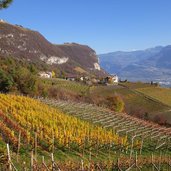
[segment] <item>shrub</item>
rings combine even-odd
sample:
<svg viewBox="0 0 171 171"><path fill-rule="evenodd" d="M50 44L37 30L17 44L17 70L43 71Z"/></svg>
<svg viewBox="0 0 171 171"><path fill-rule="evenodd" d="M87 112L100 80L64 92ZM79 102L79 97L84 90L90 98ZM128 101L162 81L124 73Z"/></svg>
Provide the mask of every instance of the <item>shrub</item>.
<svg viewBox="0 0 171 171"><path fill-rule="evenodd" d="M119 95L115 95L111 97L108 97L107 99L107 103L109 104L106 104L110 107L109 108L117 112L122 112L124 110L125 106L124 102L120 96Z"/></svg>
<svg viewBox="0 0 171 171"><path fill-rule="evenodd" d="M18 90L22 93L25 94L34 94L36 86L36 79L34 75L26 68L22 67L21 66L18 70L17 68L16 75L15 74L14 79L17 85Z"/></svg>
<svg viewBox="0 0 171 171"><path fill-rule="evenodd" d="M0 91L5 92L11 91L9 90L12 88L13 84L13 79L4 72L5 71L0 70Z"/></svg>
<svg viewBox="0 0 171 171"><path fill-rule="evenodd" d="M155 122L161 125L166 125L167 121L165 117L161 115L156 115L154 118L154 122Z"/></svg>

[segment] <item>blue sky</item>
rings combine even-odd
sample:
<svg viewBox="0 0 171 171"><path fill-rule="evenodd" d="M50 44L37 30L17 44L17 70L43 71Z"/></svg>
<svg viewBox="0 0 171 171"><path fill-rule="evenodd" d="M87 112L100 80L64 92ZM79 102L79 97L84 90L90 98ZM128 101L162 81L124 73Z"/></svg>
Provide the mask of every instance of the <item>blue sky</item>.
<svg viewBox="0 0 171 171"><path fill-rule="evenodd" d="M0 18L1 18L13 24L19 24L31 29L39 31L42 34L52 43L60 44L66 42L75 42L88 45L97 51L97 53L103 53L120 50L130 50L143 49L159 45L166 45L171 44L171 0L48 0L14 0L13 4L8 9L0 11Z"/></svg>

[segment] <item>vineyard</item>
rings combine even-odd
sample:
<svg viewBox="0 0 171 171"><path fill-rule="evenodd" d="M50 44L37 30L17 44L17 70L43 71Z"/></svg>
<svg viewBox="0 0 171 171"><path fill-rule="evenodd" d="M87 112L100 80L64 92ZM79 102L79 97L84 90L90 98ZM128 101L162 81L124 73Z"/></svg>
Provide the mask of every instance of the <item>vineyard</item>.
<svg viewBox="0 0 171 171"><path fill-rule="evenodd" d="M30 156L29 153L33 150L35 156L44 155L48 156L48 153L54 153L54 157L58 160L64 160L73 159L77 160L81 157L82 159L87 160L90 153L96 160L104 160L108 155L108 151L106 154L106 150L113 144L121 147L123 146L126 151L127 137L125 136L122 137L117 135L113 130L105 130L100 126L94 125L86 121L82 121L78 118L65 114L59 110L48 106L36 100L27 97L21 96L7 95L1 94L0 97L0 135L2 140L9 144L12 150L15 154L20 155L20 153L28 154L28 158ZM111 150L111 157L115 154Z"/></svg>
<svg viewBox="0 0 171 171"><path fill-rule="evenodd" d="M120 156L124 155L131 159L136 155L145 156L149 156L152 154L161 155L161 151L163 154L163 156L170 155L171 147L171 129L169 128L162 127L156 124L145 121L135 118L123 113L115 113L107 109L100 107L95 106L91 104L77 103L62 101L57 101L46 99L42 99L43 102L52 106L56 106L59 110L60 109L64 112L77 117L83 120L89 121L91 123L101 126L106 129L112 130L120 137L127 137L127 143L118 147L116 143L110 150L113 151Z"/></svg>
<svg viewBox="0 0 171 171"><path fill-rule="evenodd" d="M170 147L171 129L163 127L134 118L123 113L115 113L107 109L89 104L50 100L48 99L41 99L37 100L22 96L0 94L0 160L3 166L13 166L13 170L26 170L30 167L34 170L73 170L91 170L109 170L113 168L120 170L123 170L127 168L141 167L148 161L147 167L162 167L168 168L170 164L170 155L171 145ZM9 144L10 149L6 147L6 143Z"/></svg>
<svg viewBox="0 0 171 171"><path fill-rule="evenodd" d="M116 135L123 137L126 136L128 142L130 139L130 145L135 145L134 143L138 144L141 148L140 147L141 152L146 151L166 150L170 150L171 148L170 139L171 141L171 128L167 128L145 121L135 118L123 113L119 113L113 112L107 109L89 104L69 102L64 102L44 99L43 101L46 103L61 109L64 112L82 119L83 120L89 121L94 124L98 124L104 128L112 130L116 133ZM126 145L128 149L131 146L127 145Z"/></svg>
<svg viewBox="0 0 171 171"><path fill-rule="evenodd" d="M53 87L59 88L63 88L63 89L77 93L80 93L85 94L89 92L89 86L78 82L66 80L64 79L54 78L52 79L41 79L44 83L45 84L48 86L52 86L53 84Z"/></svg>

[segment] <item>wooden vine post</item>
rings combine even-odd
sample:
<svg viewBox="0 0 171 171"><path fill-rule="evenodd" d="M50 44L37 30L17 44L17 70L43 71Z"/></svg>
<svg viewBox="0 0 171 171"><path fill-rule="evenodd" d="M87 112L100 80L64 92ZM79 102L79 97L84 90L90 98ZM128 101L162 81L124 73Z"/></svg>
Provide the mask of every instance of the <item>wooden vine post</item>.
<svg viewBox="0 0 171 171"><path fill-rule="evenodd" d="M44 168L48 171L50 171L45 162L44 156L42 156L42 164Z"/></svg>
<svg viewBox="0 0 171 171"><path fill-rule="evenodd" d="M32 150L31 152L31 160L30 165L31 171L33 171L34 167L34 155Z"/></svg>
<svg viewBox="0 0 171 171"><path fill-rule="evenodd" d="M160 169L156 166L154 160L154 156L152 152L151 160L153 169L153 170L156 169L158 171L160 171Z"/></svg>
<svg viewBox="0 0 171 171"><path fill-rule="evenodd" d="M117 163L117 168L119 171L123 171L122 170L120 166L120 160L118 156Z"/></svg>
<svg viewBox="0 0 171 171"><path fill-rule="evenodd" d="M52 167L52 171L55 171L55 164L54 157L53 153L51 153L51 157Z"/></svg>
<svg viewBox="0 0 171 171"><path fill-rule="evenodd" d="M136 151L135 160L135 166L137 171L137 167L139 171L141 171L140 167L138 165L138 156Z"/></svg>
<svg viewBox="0 0 171 171"><path fill-rule="evenodd" d="M37 132L35 132L35 138L34 142L35 150L35 159L37 159Z"/></svg>
<svg viewBox="0 0 171 171"><path fill-rule="evenodd" d="M142 155L143 144L144 142L144 137L142 136L141 144L140 149L140 155Z"/></svg>
<svg viewBox="0 0 171 171"><path fill-rule="evenodd" d="M27 171L26 164L25 160L23 163L22 169L23 167L23 171Z"/></svg>
<svg viewBox="0 0 171 171"><path fill-rule="evenodd" d="M131 166L131 162L133 150L134 142L134 137L135 139L136 135L134 135L131 140L131 144L130 155L130 164Z"/></svg>
<svg viewBox="0 0 171 171"><path fill-rule="evenodd" d="M81 171L84 171L84 162L85 161L81 160Z"/></svg>
<svg viewBox="0 0 171 171"><path fill-rule="evenodd" d="M19 131L18 143L17 154L17 162L19 162L19 155L20 149L21 137L21 131Z"/></svg>
<svg viewBox="0 0 171 171"><path fill-rule="evenodd" d="M8 167L9 171L13 171L12 170L11 158L10 153L9 144L7 144L7 148L8 162Z"/></svg>
<svg viewBox="0 0 171 171"><path fill-rule="evenodd" d="M14 164L13 163L11 159L10 151L9 144L7 144L7 148L8 162L8 170L10 171L14 171L12 170L17 171L18 171Z"/></svg>
<svg viewBox="0 0 171 171"><path fill-rule="evenodd" d="M54 130L52 130L52 153L54 153L54 147L55 139L54 134Z"/></svg>

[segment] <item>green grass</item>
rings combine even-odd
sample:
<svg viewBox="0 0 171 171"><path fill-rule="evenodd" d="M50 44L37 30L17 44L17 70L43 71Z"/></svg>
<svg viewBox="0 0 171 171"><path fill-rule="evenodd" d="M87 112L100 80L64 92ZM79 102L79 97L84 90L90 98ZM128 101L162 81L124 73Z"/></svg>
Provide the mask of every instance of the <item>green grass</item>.
<svg viewBox="0 0 171 171"><path fill-rule="evenodd" d="M62 151L58 149L55 149L54 155L54 159L56 163L60 164L69 162L78 163L78 164L83 160L85 165L88 165L90 157L90 152L85 150L84 154L84 156L80 150L80 152L72 151L68 150ZM30 168L31 156L31 151L27 150L23 152L25 153L20 154L17 162L17 155L14 151L13 153L11 147L10 150L11 159L13 163L18 170L23 170L24 167L29 168ZM101 163L99 162L105 163L109 161L116 161L117 157L123 154L118 153L118 155L110 150L110 153L107 149L106 152L103 152L99 150L98 155L97 154L95 150L92 150L91 153L91 161ZM36 157L34 154L34 158L40 166L42 162L42 156L44 157L45 161L45 162L49 167L51 164L51 153L49 153L39 148ZM7 157L6 147L5 149L6 145L4 142L0 141L0 147L4 149L5 154ZM130 156L125 154L122 156L127 157L125 156L129 157ZM1 165L0 168L1 170Z"/></svg>
<svg viewBox="0 0 171 171"><path fill-rule="evenodd" d="M93 96L96 96L100 98L103 98L114 95L116 94L121 96L123 99L125 103L126 111L131 114L131 112L136 112L137 110L140 111L140 110L145 113L146 112L151 113L166 110L169 108L162 104L147 98L141 94L138 93L132 89L127 88L120 86L100 86L98 87L91 88L90 94ZM137 87L136 85L132 84L135 85L132 87ZM139 87L141 86L139 85L137 86ZM142 84L141 87L143 86Z"/></svg>
<svg viewBox="0 0 171 171"><path fill-rule="evenodd" d="M118 83L122 86L125 86L131 89L143 88L148 87L155 87L155 86L148 83L138 82L126 82L124 83Z"/></svg>
<svg viewBox="0 0 171 171"><path fill-rule="evenodd" d="M155 101L155 100L159 102L157 103L160 104L160 103L167 106L165 109L161 108L160 111L154 111L150 117L153 118L156 116L158 116L166 121L166 123L171 124L171 89L169 88L153 87L148 87L144 88L139 88L135 90L143 94L148 97L149 97Z"/></svg>
<svg viewBox="0 0 171 171"><path fill-rule="evenodd" d="M52 87L65 89L69 91L71 91L75 93L82 94L87 94L89 91L89 86L82 83L77 82L73 81L71 81L63 79L54 78L52 79L40 79L42 83L48 87Z"/></svg>
<svg viewBox="0 0 171 171"><path fill-rule="evenodd" d="M138 91L155 99L160 101L165 104L171 106L171 89L169 88L153 87L148 87L146 88L138 88L137 91Z"/></svg>

